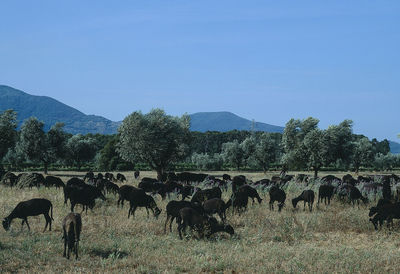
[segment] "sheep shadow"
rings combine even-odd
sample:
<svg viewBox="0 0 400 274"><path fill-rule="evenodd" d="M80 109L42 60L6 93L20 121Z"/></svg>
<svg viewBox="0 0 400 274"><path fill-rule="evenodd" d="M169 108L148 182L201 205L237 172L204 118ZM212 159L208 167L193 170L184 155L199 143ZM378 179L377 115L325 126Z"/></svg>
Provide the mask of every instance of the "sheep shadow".
<svg viewBox="0 0 400 274"><path fill-rule="evenodd" d="M121 259L126 257L130 254L129 253L116 249L102 249L94 248L96 249L92 249L89 253L90 255L103 258L103 259L107 259L111 258L116 259Z"/></svg>

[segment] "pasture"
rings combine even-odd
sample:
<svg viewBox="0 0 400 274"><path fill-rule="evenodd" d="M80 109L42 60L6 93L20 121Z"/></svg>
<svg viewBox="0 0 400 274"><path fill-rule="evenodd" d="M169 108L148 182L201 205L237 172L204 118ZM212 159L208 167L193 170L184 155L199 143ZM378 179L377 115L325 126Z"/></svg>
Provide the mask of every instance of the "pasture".
<svg viewBox="0 0 400 274"><path fill-rule="evenodd" d="M0 186L0 218L6 217L20 201L38 197L49 199L53 204L53 230L42 233L45 223L44 216L29 217L31 232L25 225L21 232L21 221L17 218L12 223L10 232L0 228L0 272L115 272L126 271L150 273L168 272L237 272L241 273L252 272L400 272L400 228L395 220L395 230L389 231L386 227L376 233L368 217L368 208L376 203L372 201L369 205L352 206L334 199L329 207L322 204L311 212L303 210L302 201L294 210L290 201L307 187L300 185L294 185L288 188L286 204L281 213L269 210L269 199L268 192L261 192L262 203L253 205L250 199L248 210L240 215L232 215L231 207L227 212L227 222L235 228L235 234L232 238L227 234L215 234L209 239L198 240L192 237L183 240L179 239L175 222L171 233L164 234L165 208L170 199L178 199L173 195L162 202L159 195L155 196L157 206L163 210L158 219L147 215L145 208L139 208L133 218L127 219L129 203L126 202L123 209L117 207L117 196L108 193L106 201L96 200L96 205L93 210L82 214L82 231L80 245L80 258L68 260L62 256L63 247L61 222L70 210L69 204L65 207L62 189L46 188L19 189ZM270 178L272 174L252 173L240 173L252 180ZM133 173L125 173L129 184L136 186L140 181L133 178ZM157 177L154 172L142 172L141 177ZM223 199L227 202L231 193L231 189L223 193ZM74 212L80 212L82 206L78 205ZM70 177L61 177L65 183ZM210 174L221 174L224 172L210 172ZM229 175L238 175L235 171ZM57 176L57 171L50 174Z"/></svg>

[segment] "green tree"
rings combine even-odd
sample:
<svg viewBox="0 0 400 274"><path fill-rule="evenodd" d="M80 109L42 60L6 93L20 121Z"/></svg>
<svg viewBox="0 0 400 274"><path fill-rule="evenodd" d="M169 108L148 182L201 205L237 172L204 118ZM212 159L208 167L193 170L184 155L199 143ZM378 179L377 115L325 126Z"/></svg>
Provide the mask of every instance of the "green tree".
<svg viewBox="0 0 400 274"><path fill-rule="evenodd" d="M310 117L304 120L296 120L292 119L288 121L285 127L284 132L282 138L282 145L284 152L281 161L284 170L289 169L287 168L300 169L304 168L307 164L308 160L307 151L304 145L304 140L307 135L318 127L319 120L312 117Z"/></svg>
<svg viewBox="0 0 400 274"><path fill-rule="evenodd" d="M7 153L8 150L12 148L15 144L17 135L16 127L17 127L17 120L16 112L12 110L6 110L0 114L0 171L2 168L1 162L3 158Z"/></svg>
<svg viewBox="0 0 400 274"><path fill-rule="evenodd" d="M220 170L222 166L223 162L223 161L222 157L218 154L210 155L206 153L198 153L194 152L191 157L191 162L196 165L199 170Z"/></svg>
<svg viewBox="0 0 400 274"><path fill-rule="evenodd" d="M96 154L97 148L96 144L96 140L90 137L84 136L80 134L76 134L69 138L66 143L66 151L67 149L66 157L67 161L74 163L77 167L79 171L83 163L92 160Z"/></svg>
<svg viewBox="0 0 400 274"><path fill-rule="evenodd" d="M239 170L243 163L244 159L244 152L241 145L238 141L239 140L234 140L233 142L229 142L222 144L222 152L221 154L225 162L229 163L230 164L235 167L238 171Z"/></svg>
<svg viewBox="0 0 400 274"><path fill-rule="evenodd" d="M16 150L17 154L24 156L25 158L34 162L40 162L44 163L44 172L47 173L48 157L46 147L46 140L45 133L43 130L44 123L40 121L35 117L31 117L23 123L21 128L18 141L16 145Z"/></svg>
<svg viewBox="0 0 400 274"><path fill-rule="evenodd" d="M361 166L367 166L371 164L373 160L373 147L371 143L368 139L368 138L364 137L354 143L354 147L352 155L352 164L354 169L356 173L358 173Z"/></svg>
<svg viewBox="0 0 400 274"><path fill-rule="evenodd" d="M317 178L318 172L323 166L326 161L327 151L328 153L328 148L325 141L325 132L319 129L314 129L307 133L304 139L303 143L303 147L305 151L305 154L307 158L307 167L314 169L314 177Z"/></svg>
<svg viewBox="0 0 400 274"><path fill-rule="evenodd" d="M123 159L134 164L139 161L147 163L153 169L157 172L157 176L160 181L170 164L176 161L183 159L188 153L188 144L190 141L190 119L188 115L184 115L179 118L166 115L164 111L160 109L153 109L147 115L140 112L134 112L125 118L118 130L120 135L117 151Z"/></svg>
<svg viewBox="0 0 400 274"><path fill-rule="evenodd" d="M345 120L338 125L329 126L325 133L325 137L328 147L327 160L326 164L335 164L339 162L343 164L345 169L348 169L351 161L351 157L353 152L353 135L352 131L353 121L349 120Z"/></svg>

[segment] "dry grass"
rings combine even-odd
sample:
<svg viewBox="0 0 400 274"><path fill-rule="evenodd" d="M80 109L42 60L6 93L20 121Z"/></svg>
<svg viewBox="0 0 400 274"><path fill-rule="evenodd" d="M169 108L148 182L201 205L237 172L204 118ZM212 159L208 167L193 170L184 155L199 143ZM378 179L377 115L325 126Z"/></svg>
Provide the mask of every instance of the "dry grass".
<svg viewBox="0 0 400 274"><path fill-rule="evenodd" d="M385 229L377 233L368 221L368 210L366 206L354 207L334 201L330 207L323 206L310 213L301 209L293 210L289 201L281 213L269 211L267 192L261 195L264 200L261 205L251 205L246 213L239 216L228 212L228 221L235 229L236 235L232 238L224 234L217 235L209 240L198 240L194 239L180 240L174 223L172 233L163 234L166 201L161 201L157 196L157 203L163 210L159 218L147 217L145 209L138 209L135 218L127 219L128 204L122 209L116 207L116 197L109 195L107 202L98 201L93 212L83 215L83 228L80 247L80 259L69 261L62 257L63 248L61 226L62 219L69 211L69 207L63 206L63 190L49 189L12 189L0 186L0 207L1 217L8 215L18 202L35 197L42 197L51 200L54 206L54 216L53 231L42 233L45 222L43 216L30 217L31 233L25 228L20 231L20 221L14 219L11 231L0 230L0 272L119 272L125 270L137 272L254 272L399 272L400 236L398 227L392 233ZM247 174L251 179L262 179L264 174L256 173ZM137 181L127 174L129 183L137 185ZM142 172L141 176L156 176L151 172ZM289 193L289 200L299 193ZM231 193L223 193L225 201ZM65 182L68 177L62 177Z"/></svg>

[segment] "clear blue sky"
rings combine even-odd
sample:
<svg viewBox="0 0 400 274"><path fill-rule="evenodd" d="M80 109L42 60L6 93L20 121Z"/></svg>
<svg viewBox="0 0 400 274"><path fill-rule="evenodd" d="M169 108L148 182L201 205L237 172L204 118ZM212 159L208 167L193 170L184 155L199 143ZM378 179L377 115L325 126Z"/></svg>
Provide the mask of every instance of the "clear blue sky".
<svg viewBox="0 0 400 274"><path fill-rule="evenodd" d="M51 96L88 114L97 114L113 120L121 120L134 110L148 111L152 108L159 107L174 115L204 111L230 111L249 119L282 126L291 118L304 118L312 116L320 119L322 129L350 118L355 122L354 131L371 137L399 140L395 137L400 131L400 1L220 1L61 1L0 1L0 84L9 85L32 94Z"/></svg>

